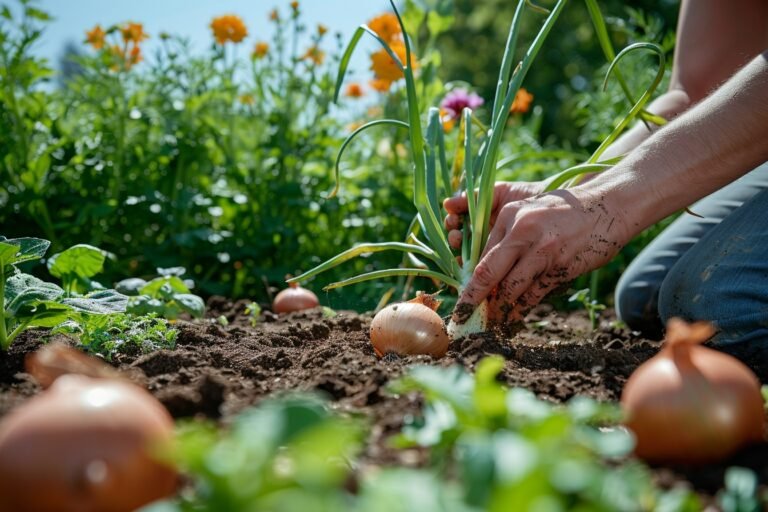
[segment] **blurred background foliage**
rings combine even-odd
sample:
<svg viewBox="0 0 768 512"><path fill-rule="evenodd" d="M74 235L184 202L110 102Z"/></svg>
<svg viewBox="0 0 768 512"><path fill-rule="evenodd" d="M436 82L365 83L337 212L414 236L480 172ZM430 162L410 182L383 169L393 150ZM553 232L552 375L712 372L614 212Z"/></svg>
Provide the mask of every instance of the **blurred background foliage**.
<svg viewBox="0 0 768 512"><path fill-rule="evenodd" d="M2 6L0 29L0 230L4 236L41 236L53 241L53 252L87 241L116 255L106 270L113 280L154 275L156 268L183 265L198 284L197 292L268 301L286 274L302 271L359 242L402 239L415 211L410 202L411 179L404 132L386 126L353 141L342 162L342 191L336 199L324 199L333 186L333 166L340 143L361 122L382 117L405 118L404 94L398 82L379 93L365 87L362 99L348 89L338 106L331 104L342 40L302 21L299 4L264 13L273 21L273 37L250 48L234 40L211 44L206 52L193 53L183 36L151 33L163 43L153 56L141 54L141 41L126 41L128 24L103 28L102 44L71 46L55 71L31 49L44 34L48 15L26 0ZM532 154L503 171L503 179L539 179L573 164L594 149L629 107L613 81L604 93L600 86L607 65L582 2L571 2L523 86L535 95L530 111L512 116L503 154ZM468 88L490 103L513 6L504 0L407 0L402 7L419 56L422 106L437 105L449 89ZM678 5L667 0L633 2L632 9L617 0L600 1L617 49L637 40L659 42L671 56ZM392 283L371 283L321 296L321 301L335 308L371 309ZM309 284L316 290L339 278L399 264L398 255L379 254L371 258L349 263ZM629 246L600 276L600 299L605 301L625 263L653 236L653 229ZM639 56L624 60L621 68L639 92L655 73L651 61ZM528 11L522 41L528 41L542 15ZM449 144L455 144L455 129L446 133ZM431 289L430 283L417 283L418 288Z"/></svg>

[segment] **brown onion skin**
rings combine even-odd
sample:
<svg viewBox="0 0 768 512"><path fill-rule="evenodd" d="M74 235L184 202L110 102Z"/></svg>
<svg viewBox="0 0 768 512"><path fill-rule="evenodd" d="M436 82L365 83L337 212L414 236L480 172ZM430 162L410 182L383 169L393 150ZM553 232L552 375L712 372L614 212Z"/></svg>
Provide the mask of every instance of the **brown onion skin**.
<svg viewBox="0 0 768 512"><path fill-rule="evenodd" d="M621 401L626 417L626 424L637 437L636 456L651 462L674 464L703 464L722 460L746 445L763 441L765 429L765 412L758 379L743 363L724 353L698 345L701 341L671 340L668 333L667 342L659 353L642 365L632 374L623 391ZM669 330L678 328L671 319Z"/></svg>
<svg viewBox="0 0 768 512"><path fill-rule="evenodd" d="M65 375L58 378L51 387L14 410L0 422L0 510L19 512L129 512L156 500L172 495L177 487L177 475L173 469L156 461L150 454L151 446L169 442L173 434L173 421L161 404L144 390L126 381L107 379L94 379L78 375Z"/></svg>
<svg viewBox="0 0 768 512"><path fill-rule="evenodd" d="M376 314L371 324L370 335L376 356L382 357L388 353L395 353L401 355L430 355L436 358L443 357L447 351L450 340L443 321L433 309L418 302L406 302L387 306Z"/></svg>
<svg viewBox="0 0 768 512"><path fill-rule="evenodd" d="M319 301L316 295L311 291L302 287L297 284L291 284L290 287L279 292L274 299L272 308L275 313L286 313L304 310L313 308L319 305Z"/></svg>

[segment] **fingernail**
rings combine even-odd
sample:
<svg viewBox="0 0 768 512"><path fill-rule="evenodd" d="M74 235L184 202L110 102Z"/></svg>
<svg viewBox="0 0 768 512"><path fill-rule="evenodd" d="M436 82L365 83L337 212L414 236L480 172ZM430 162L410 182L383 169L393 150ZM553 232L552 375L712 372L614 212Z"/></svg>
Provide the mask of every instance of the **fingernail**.
<svg viewBox="0 0 768 512"><path fill-rule="evenodd" d="M456 305L452 314L452 319L454 323L459 324L464 324L472 315L475 309L475 306L469 303L465 302L461 302Z"/></svg>

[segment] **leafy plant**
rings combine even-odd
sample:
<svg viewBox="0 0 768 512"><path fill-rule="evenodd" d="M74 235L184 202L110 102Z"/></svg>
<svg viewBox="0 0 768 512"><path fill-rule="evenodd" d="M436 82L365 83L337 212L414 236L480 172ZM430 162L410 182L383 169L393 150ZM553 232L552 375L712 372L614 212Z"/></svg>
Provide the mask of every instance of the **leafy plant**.
<svg viewBox="0 0 768 512"><path fill-rule="evenodd" d="M2 317L0 324L0 350L6 351L17 336L24 330L31 327L54 327L65 321L83 314L108 314L125 311L127 298L113 290L101 290L81 296L68 295L64 289L55 284L46 282L18 270L17 265L42 258L50 245L48 241L35 238L8 239L0 236L0 310Z"/></svg>
<svg viewBox="0 0 768 512"><path fill-rule="evenodd" d="M246 307L244 313L248 316L250 325L255 328L259 321L262 310L261 306L255 302L250 302Z"/></svg>
<svg viewBox="0 0 768 512"><path fill-rule="evenodd" d="M180 279L186 271L182 266L165 269L157 269L160 276L148 282L139 278L130 278L117 283L116 288L123 293L129 296L127 308L127 312L137 315L155 314L163 318L171 320L176 319L182 313L186 313L196 318L203 317L205 310L205 304L202 298L191 293L190 288L194 286L193 282Z"/></svg>
<svg viewBox="0 0 768 512"><path fill-rule="evenodd" d="M398 242L361 244L346 251L288 282L296 282L307 279L360 255L390 250L408 253L414 268L396 268L371 272L328 285L326 290L373 279L395 276L413 276L426 277L461 291L479 262L490 232L490 222L496 173L500 162L499 150L512 105L528 71L567 1L559 0L550 12L525 1L518 1L499 73L498 85L487 128L468 107L463 109L459 131L463 144L458 145L452 166L448 165L441 117L438 107L429 109L426 128L422 127L419 102L414 75L414 59L405 26L394 3L390 2L399 22L405 46L404 59L378 34L366 25L361 25L354 34L342 59L336 86L337 98L351 55L362 36L368 34L378 41L404 76L408 108L408 120L386 119L372 121L355 130L342 145L336 163L337 190L341 155L351 140L364 130L381 125L389 125L408 130L414 171L413 203L418 213L409 230L405 243ZM664 121L644 112L643 108L664 74L664 54L655 44L639 43L629 46L616 56L596 1L587 0L586 4L605 55L611 62L606 79L627 54L640 50L650 50L658 56L661 64L654 80L638 100L634 100L621 74L616 71L618 81L633 106L612 132L584 163L565 170L549 179L547 191L577 183L583 174L605 171L619 160L601 161L600 156L635 117L659 123ZM465 225L460 266L451 249L441 222L443 215L439 198L451 196L462 189L469 192L469 215ZM513 67L518 35L523 14L528 6L538 13L546 12L546 19L520 62ZM486 329L487 323L485 302L465 325L458 326L451 324L448 330L455 336ZM479 126L481 134L473 134L472 126ZM422 233L426 241L419 240Z"/></svg>
<svg viewBox="0 0 768 512"><path fill-rule="evenodd" d="M241 414L228 430L220 432L212 425L189 423L180 427L174 451L169 456L185 471L194 476L194 495L182 496L180 500L151 510L215 512L224 511L271 510L275 511L310 510L326 511L346 510L347 501L342 489L349 472L348 462L361 448L363 429L359 422L333 414L324 403L313 397L297 397L264 402L259 407Z"/></svg>
<svg viewBox="0 0 768 512"><path fill-rule="evenodd" d="M768 502L768 495L759 492L757 475L751 469L740 467L731 467L726 470L725 477L725 487L718 495L717 500L719 505L724 512L757 512L764 509Z"/></svg>
<svg viewBox="0 0 768 512"><path fill-rule="evenodd" d="M590 288L586 288L578 291L571 295L568 300L570 302L577 302L581 304L588 313L590 321L590 326L593 331L598 327L598 316L599 312L606 309L605 305L600 303L595 299L590 298Z"/></svg>
<svg viewBox="0 0 768 512"><path fill-rule="evenodd" d="M396 442L400 446L420 446L430 448L437 468L446 476L457 473L464 488L464 499L469 504L483 510L536 510L545 506L555 510L654 510L664 502L665 510L689 511L698 510L698 501L692 493L680 490L662 492L655 488L649 470L638 461L623 461L634 447L630 432L614 426L620 416L618 407L582 397L573 398L566 406L557 406L538 399L529 390L504 388L496 379L504 364L504 359L492 357L478 363L474 377L457 367L447 369L429 366L413 368L406 376L390 386L392 392L399 394L419 391L426 400L422 416L406 426Z"/></svg>
<svg viewBox="0 0 768 512"><path fill-rule="evenodd" d="M67 296L84 294L97 289L104 289L103 285L90 279L103 271L105 261L108 253L96 247L85 244L78 244L60 253L55 254L48 259L47 264L48 269L52 276L61 279L63 288Z"/></svg>
<svg viewBox="0 0 768 512"><path fill-rule="evenodd" d="M166 319L158 318L156 314L152 313L144 316L136 316L128 314L98 315L82 314L75 320L69 320L55 327L52 333L62 333L76 336L82 348L88 352L101 355L109 361L118 353L133 354L137 353L146 354L162 349L174 349L179 331L171 326Z"/></svg>

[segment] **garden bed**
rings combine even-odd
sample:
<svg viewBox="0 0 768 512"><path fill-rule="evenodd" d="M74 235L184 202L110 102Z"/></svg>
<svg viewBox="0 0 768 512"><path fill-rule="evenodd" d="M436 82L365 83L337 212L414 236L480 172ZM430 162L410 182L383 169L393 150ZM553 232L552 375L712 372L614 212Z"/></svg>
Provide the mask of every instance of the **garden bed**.
<svg viewBox="0 0 768 512"><path fill-rule="evenodd" d="M394 396L386 392L386 384L414 364L461 365L470 369L485 355L500 354L507 360L500 377L507 385L528 388L545 401L562 402L581 394L605 401L617 401L628 376L637 366L658 352L659 342L638 338L604 320L597 332L590 332L588 319L581 313L562 314L544 304L527 317L527 328L508 340L491 335L477 336L451 343L447 356L435 362L428 356L376 358L367 336L371 317L343 311L331 317L322 308L278 317L265 311L254 328L244 312L247 303L214 298L209 301L209 319L198 323L178 322L179 334L177 348L143 355L118 355L113 363L134 381L148 388L176 418L205 417L226 423L234 414L272 394L290 391L316 391L330 397L336 409L365 414L372 423L372 432L361 463L377 465L421 466L426 463L426 451L391 449L386 440L401 429L405 417L418 413L421 404L418 396ZM764 487L768 481L768 447L749 448L720 465L697 468L654 468L654 474L664 488L687 482L701 494L712 496L722 487L725 468L735 465L753 468ZM36 330L23 334L7 354L0 354L0 416L40 390L23 368L24 357L50 337ZM741 353L763 382L768 382L766 355ZM66 338L57 336L53 339L67 342Z"/></svg>

